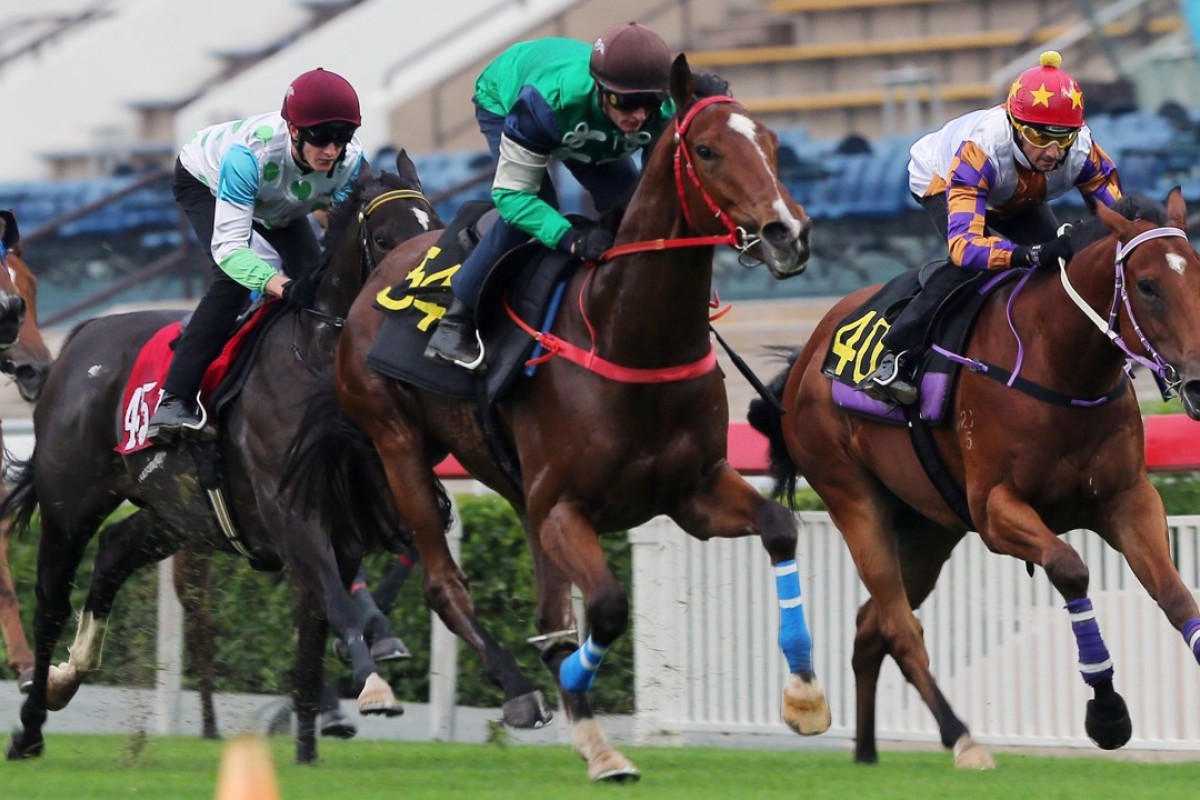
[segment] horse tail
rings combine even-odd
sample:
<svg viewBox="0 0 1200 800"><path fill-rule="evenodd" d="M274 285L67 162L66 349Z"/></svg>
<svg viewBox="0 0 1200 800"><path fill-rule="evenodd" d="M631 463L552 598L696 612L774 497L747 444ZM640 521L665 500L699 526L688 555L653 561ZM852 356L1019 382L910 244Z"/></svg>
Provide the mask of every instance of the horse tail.
<svg viewBox="0 0 1200 800"><path fill-rule="evenodd" d="M768 473L774 482L772 494L775 498L784 500L794 509L794 494L798 484L798 473L788 453L783 436L782 417L776 406L765 398L757 398L751 401L748 412L748 421L753 428L768 438ZM766 389L775 400L781 402L788 377L800 351L783 348L772 348L779 354L786 357L786 367L770 381Z"/></svg>
<svg viewBox="0 0 1200 800"><path fill-rule="evenodd" d="M309 400L295 436L289 445L280 482L280 496L287 496L302 513L314 515L328 530L344 531L349 521L352 535L370 550L396 550L398 541L411 548L411 535L399 522L381 463L370 439L349 420L339 403L331 382L317 390ZM446 504L448 520L449 499Z"/></svg>
<svg viewBox="0 0 1200 800"><path fill-rule="evenodd" d="M28 460L14 460L8 468L9 475L13 483L8 494L0 504L0 519L7 519L11 521L14 528L19 534L29 530L32 524L33 516L39 504L34 482L35 471L34 466L34 458L32 454Z"/></svg>

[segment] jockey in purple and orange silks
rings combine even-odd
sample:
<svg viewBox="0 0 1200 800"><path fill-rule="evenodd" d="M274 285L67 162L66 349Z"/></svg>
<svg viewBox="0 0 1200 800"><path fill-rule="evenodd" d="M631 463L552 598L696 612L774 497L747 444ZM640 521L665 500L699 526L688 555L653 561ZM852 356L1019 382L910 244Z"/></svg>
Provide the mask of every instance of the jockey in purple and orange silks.
<svg viewBox="0 0 1200 800"><path fill-rule="evenodd" d="M947 241L950 259L960 270L938 270L892 323L883 341L887 349L878 369L859 387L878 399L911 404L918 394L911 378L932 315L953 289L980 271L1019 268L1053 268L1073 255L1067 236L1058 234L1058 221L1048 203L1075 187L1091 209L1099 202L1110 207L1122 194L1115 163L1094 140L1084 120L1084 98L1078 83L1061 66L1061 54L1051 50L1041 54L1040 65L1026 70L1012 83L1006 104L960 116L913 144L909 166L910 190Z"/></svg>

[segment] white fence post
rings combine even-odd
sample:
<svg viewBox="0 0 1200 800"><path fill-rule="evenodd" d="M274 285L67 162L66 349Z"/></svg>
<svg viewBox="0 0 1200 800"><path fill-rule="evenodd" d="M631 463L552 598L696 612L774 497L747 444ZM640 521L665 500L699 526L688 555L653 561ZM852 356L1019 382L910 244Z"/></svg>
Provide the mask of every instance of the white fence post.
<svg viewBox="0 0 1200 800"><path fill-rule="evenodd" d="M443 741L453 741L456 733L455 718L457 679L458 639L443 623L435 613L431 612L429 714L431 739ZM456 561L461 561L460 555L463 530L458 508L451 495L453 521L447 535L448 544L451 554Z"/></svg>
<svg viewBox="0 0 1200 800"><path fill-rule="evenodd" d="M175 592L173 578L173 556L158 562L157 615L157 631L154 711L156 732L165 735L180 733L183 655L182 609Z"/></svg>

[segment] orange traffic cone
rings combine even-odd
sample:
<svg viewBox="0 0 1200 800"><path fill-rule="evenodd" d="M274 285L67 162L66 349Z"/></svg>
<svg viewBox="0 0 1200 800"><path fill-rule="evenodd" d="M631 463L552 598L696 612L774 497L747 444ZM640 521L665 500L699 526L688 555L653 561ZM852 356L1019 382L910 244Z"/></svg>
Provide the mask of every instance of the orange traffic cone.
<svg viewBox="0 0 1200 800"><path fill-rule="evenodd" d="M266 741L260 735L248 734L232 739L224 749L219 772L215 800L280 800L275 771Z"/></svg>

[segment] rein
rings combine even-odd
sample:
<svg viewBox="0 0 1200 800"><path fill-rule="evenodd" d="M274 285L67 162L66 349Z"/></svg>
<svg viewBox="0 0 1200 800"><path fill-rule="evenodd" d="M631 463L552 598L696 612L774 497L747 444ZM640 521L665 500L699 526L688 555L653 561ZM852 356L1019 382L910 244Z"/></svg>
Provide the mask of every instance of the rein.
<svg viewBox="0 0 1200 800"><path fill-rule="evenodd" d="M585 262L590 271L598 264L626 255L680 248L727 245L739 250L739 261L758 240L736 224L708 193L695 171L685 138L688 130L698 112L714 104L737 102L732 97L717 95L700 99L675 123L673 169L676 192L685 221L690 228L696 229L688 205L686 175L706 205L723 224L728 232L717 235L652 239L616 245L604 252L598 262ZM562 339L549 332L540 332L520 318L505 299L504 308L511 320L544 348L545 353L526 362L526 366L535 366L558 356L611 380L628 383L656 383L686 380L704 375L717 367L716 353L711 344L706 355L691 363L669 367L645 369L622 366L596 355L594 330L584 307L583 299L594 272L590 272L581 286L579 303L581 316L588 330L592 345L587 350Z"/></svg>
<svg viewBox="0 0 1200 800"><path fill-rule="evenodd" d="M1125 244L1117 243L1114 265L1115 270L1114 291L1107 321L1091 307L1069 281L1066 264L1060 259L1060 280L1069 298L1113 345L1119 348L1128 358L1150 369L1158 379L1165 400L1169 399L1180 382L1176 372L1161 356L1145 336L1136 320L1125 282L1124 265L1134 250L1145 242L1160 238L1188 238L1186 232L1174 227L1157 227L1139 234ZM936 345L931 348L948 359L1045 402L1066 407L1093 407L1105 404L1122 396L1128 389L1130 375L1124 374L1119 384L1106 394L1091 398L1074 398L1035 383L1019 376L1023 363L1024 347L1012 323L1012 304L1033 273L1032 269L1024 275L1010 296L1006 308L1010 328L1017 339L1018 351L1016 365L1011 372L995 365L969 358ZM1123 305L1143 348L1150 354L1149 358L1133 352L1117 329L1119 311Z"/></svg>
<svg viewBox="0 0 1200 800"><path fill-rule="evenodd" d="M1115 271L1114 291L1107 322L1089 306L1069 282L1065 264L1060 264L1060 277L1064 288L1073 302L1100 331L1130 359L1150 369L1160 379L1165 401L1177 388L1180 380L1174 368L1165 361L1143 333L1135 318L1125 279L1124 268L1125 263L1136 248L1147 241L1160 238L1189 238L1183 230L1173 227L1157 227L1139 234L1123 245L1118 241L1114 263ZM1149 358L1133 352L1117 329L1119 311L1123 304L1134 331Z"/></svg>

